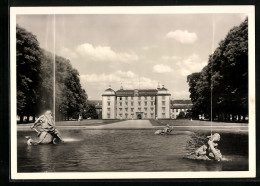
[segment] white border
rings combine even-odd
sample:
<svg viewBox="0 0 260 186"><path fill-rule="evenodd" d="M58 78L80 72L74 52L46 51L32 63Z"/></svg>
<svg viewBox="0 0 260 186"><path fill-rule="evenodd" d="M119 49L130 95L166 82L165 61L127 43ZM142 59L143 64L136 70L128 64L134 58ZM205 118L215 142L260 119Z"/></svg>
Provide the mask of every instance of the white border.
<svg viewBox="0 0 260 186"><path fill-rule="evenodd" d="M125 179L129 178L133 179L148 178L227 178L247 178L256 176L256 157L255 118L255 6L244 6L181 6L175 7L171 6L167 6L158 7L154 6L150 7L10 7L10 42L11 50L10 58L11 60L10 64L11 100L11 179ZM16 112L16 15L21 14L26 14L30 15L39 14L194 14L198 13L202 14L211 13L244 13L248 15L249 33L249 122L249 171L232 171L210 172L88 172L90 173L82 172L76 172L62 173L58 172L54 173L17 173L17 135Z"/></svg>

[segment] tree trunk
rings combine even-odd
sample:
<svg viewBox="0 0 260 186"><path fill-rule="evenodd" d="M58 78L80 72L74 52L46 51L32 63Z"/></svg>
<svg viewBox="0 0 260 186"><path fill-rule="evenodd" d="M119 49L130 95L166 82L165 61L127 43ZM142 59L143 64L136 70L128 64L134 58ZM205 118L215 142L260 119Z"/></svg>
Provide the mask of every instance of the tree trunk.
<svg viewBox="0 0 260 186"><path fill-rule="evenodd" d="M29 124L29 117L31 116L27 115L27 120L26 120Z"/></svg>
<svg viewBox="0 0 260 186"><path fill-rule="evenodd" d="M20 123L23 123L23 120L24 116L22 114L20 117Z"/></svg>
<svg viewBox="0 0 260 186"><path fill-rule="evenodd" d="M230 113L229 113L225 116L227 117L227 121L230 122Z"/></svg>
<svg viewBox="0 0 260 186"><path fill-rule="evenodd" d="M235 121L235 114L232 114L232 121Z"/></svg>
<svg viewBox="0 0 260 186"><path fill-rule="evenodd" d="M245 115L243 115L243 122L245 122Z"/></svg>

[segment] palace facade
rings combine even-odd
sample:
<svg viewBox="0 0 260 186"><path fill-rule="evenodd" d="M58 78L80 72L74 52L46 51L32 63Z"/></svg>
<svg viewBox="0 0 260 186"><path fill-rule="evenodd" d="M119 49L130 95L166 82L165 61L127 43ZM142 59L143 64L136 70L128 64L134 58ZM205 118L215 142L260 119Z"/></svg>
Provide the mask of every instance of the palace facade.
<svg viewBox="0 0 260 186"><path fill-rule="evenodd" d="M189 112L188 111L192 109L193 104L192 104L191 100L171 100L171 119L177 119L177 118L182 111L185 115Z"/></svg>
<svg viewBox="0 0 260 186"><path fill-rule="evenodd" d="M157 89L125 89L121 86L120 90L115 91L110 87L103 92L102 97L102 119L171 119L170 100L171 95L163 85L162 88L158 87Z"/></svg>

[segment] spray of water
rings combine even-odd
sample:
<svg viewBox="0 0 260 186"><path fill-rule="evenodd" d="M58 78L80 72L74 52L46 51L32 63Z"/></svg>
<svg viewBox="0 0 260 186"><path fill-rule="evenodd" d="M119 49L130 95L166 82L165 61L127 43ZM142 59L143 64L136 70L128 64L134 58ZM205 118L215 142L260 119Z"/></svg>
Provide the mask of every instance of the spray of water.
<svg viewBox="0 0 260 186"><path fill-rule="evenodd" d="M69 138L64 138L62 139L66 142L70 142L83 141L81 139Z"/></svg>
<svg viewBox="0 0 260 186"><path fill-rule="evenodd" d="M213 83L212 79L213 69L213 63L211 63L211 138L212 136L212 129L213 125L212 127L213 113L213 108L212 104L213 100L212 102L213 98ZM215 30L215 21L214 16L213 14L212 23L213 23L212 26L212 56L214 51L214 50Z"/></svg>
<svg viewBox="0 0 260 186"><path fill-rule="evenodd" d="M56 16L54 13L53 18L53 119L55 124L55 100L56 102L55 97L55 89L56 87L55 88L56 76L55 70L56 68L56 51L55 46L56 42L55 38L56 40Z"/></svg>

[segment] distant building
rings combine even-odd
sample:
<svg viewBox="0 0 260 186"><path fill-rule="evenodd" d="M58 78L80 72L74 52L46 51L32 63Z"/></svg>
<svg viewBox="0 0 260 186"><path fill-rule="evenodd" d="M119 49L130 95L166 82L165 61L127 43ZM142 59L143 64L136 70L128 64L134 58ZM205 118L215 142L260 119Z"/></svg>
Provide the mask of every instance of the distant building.
<svg viewBox="0 0 260 186"><path fill-rule="evenodd" d="M162 88L158 87L157 89L125 89L121 86L120 90L115 91L111 88L106 89L102 95L102 119L157 119L155 118L162 119L170 119L170 97L171 95L163 85Z"/></svg>
<svg viewBox="0 0 260 186"><path fill-rule="evenodd" d="M192 109L192 105L193 105L191 101L192 100L171 100L171 117L172 119L176 119L180 113L180 112L184 112L186 116L188 110L191 110Z"/></svg>
<svg viewBox="0 0 260 186"><path fill-rule="evenodd" d="M102 100L88 100L87 103L88 104L94 105L97 113L98 115L98 119L102 119Z"/></svg>

